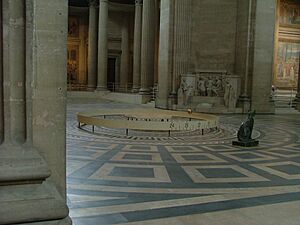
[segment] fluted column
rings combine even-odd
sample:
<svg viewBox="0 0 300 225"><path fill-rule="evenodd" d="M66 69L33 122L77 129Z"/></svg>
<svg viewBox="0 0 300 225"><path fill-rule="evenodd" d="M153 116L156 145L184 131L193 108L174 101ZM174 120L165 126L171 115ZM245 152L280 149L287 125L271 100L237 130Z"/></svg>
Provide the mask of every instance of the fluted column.
<svg viewBox="0 0 300 225"><path fill-rule="evenodd" d="M133 70L133 87L132 92L138 92L139 88L140 88L141 68L141 46L142 26L142 0L136 0L135 3L135 14L134 33L134 41Z"/></svg>
<svg viewBox="0 0 300 225"><path fill-rule="evenodd" d="M97 75L97 0L90 0L89 3L89 30L88 51L88 89L92 90L95 89L96 85Z"/></svg>
<svg viewBox="0 0 300 225"><path fill-rule="evenodd" d="M159 39L160 21L160 6L161 0L155 0L155 47L155 51L154 56L155 54L154 63L154 85L157 85L158 83L158 69L159 51Z"/></svg>
<svg viewBox="0 0 300 225"><path fill-rule="evenodd" d="M187 73L189 69L190 65L190 56L191 34L190 30L191 22L191 0L187 0L183 1L179 0L176 0L174 8L174 49L173 67L172 90L172 95L177 95L178 86L180 83L180 77L183 73Z"/></svg>
<svg viewBox="0 0 300 225"><path fill-rule="evenodd" d="M121 91L126 91L128 83L129 63L129 27L128 18L127 14L124 13L123 15L122 34L121 50L122 50L121 58L120 73L120 87Z"/></svg>
<svg viewBox="0 0 300 225"><path fill-rule="evenodd" d="M237 33L236 40L237 38L236 44L237 42L236 50L237 48L236 54L235 73L243 78L241 84L241 92L239 96L238 103L238 107L242 108L244 114L249 111L250 107L249 84L251 81L249 78L249 69L251 62L251 48L252 48L251 44L252 40L251 40L253 32L252 33L253 25L253 17L252 13L253 9L253 5L254 5L252 0L242 0L237 2L238 6L237 23Z"/></svg>
<svg viewBox="0 0 300 225"><path fill-rule="evenodd" d="M140 94L150 94L150 89L153 85L154 77L154 72L155 40L155 27L152 22L155 21L155 1L151 0L144 0L143 3L142 29L141 54L141 85Z"/></svg>
<svg viewBox="0 0 300 225"><path fill-rule="evenodd" d="M99 0L99 20L98 41L98 71L97 90L99 91L103 91L107 90L107 72L108 42L108 31L107 27L108 19L108 0Z"/></svg>

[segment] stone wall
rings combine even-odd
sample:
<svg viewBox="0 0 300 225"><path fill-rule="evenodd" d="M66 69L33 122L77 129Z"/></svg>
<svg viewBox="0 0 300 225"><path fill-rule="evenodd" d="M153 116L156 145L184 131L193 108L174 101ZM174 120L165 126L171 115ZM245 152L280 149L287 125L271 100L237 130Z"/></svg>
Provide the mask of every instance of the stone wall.
<svg viewBox="0 0 300 225"><path fill-rule="evenodd" d="M194 69L221 70L225 70L232 73L234 72L235 60L236 21L237 13L237 0L213 0L205 1L193 0L192 4L192 61Z"/></svg>

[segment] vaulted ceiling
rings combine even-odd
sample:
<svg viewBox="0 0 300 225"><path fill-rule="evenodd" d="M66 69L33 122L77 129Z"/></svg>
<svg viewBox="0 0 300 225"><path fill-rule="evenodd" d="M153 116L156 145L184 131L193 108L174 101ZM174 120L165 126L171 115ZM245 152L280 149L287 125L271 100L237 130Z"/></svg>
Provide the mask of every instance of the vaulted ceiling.
<svg viewBox="0 0 300 225"><path fill-rule="evenodd" d="M87 7L88 5L88 0L69 0L69 5L72 6L83 7ZM135 0L110 0L108 1L122 4L134 4Z"/></svg>

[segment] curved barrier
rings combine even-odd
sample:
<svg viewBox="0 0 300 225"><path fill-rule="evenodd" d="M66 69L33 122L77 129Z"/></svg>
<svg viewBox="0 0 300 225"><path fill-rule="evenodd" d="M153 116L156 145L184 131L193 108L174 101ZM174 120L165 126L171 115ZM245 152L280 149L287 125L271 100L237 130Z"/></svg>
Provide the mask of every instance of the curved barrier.
<svg viewBox="0 0 300 225"><path fill-rule="evenodd" d="M125 129L153 131L182 131L186 130L188 131L209 129L212 128L219 128L219 117L214 115L199 113L191 113L180 111L175 111L155 109L136 109L132 110L126 109L108 109L106 110L98 110L87 112L77 113L77 119L80 128L83 125L92 125L94 130L94 126L99 126L118 129L124 128Z"/></svg>

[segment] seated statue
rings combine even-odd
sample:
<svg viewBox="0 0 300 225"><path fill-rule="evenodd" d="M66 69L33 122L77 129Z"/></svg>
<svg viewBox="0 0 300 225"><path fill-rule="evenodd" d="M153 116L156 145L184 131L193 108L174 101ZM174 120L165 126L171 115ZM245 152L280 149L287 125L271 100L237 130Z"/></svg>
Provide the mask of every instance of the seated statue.
<svg viewBox="0 0 300 225"><path fill-rule="evenodd" d="M255 110L253 112L249 112L248 115L248 117L246 121L242 123L238 131L237 135L238 141L232 141L233 145L243 146L246 147L250 147L257 146L259 142L259 141L252 139L252 133L254 124Z"/></svg>
<svg viewBox="0 0 300 225"><path fill-rule="evenodd" d="M252 140L251 135L252 137L252 132L254 124L254 121L255 111L248 113L248 117L246 121L247 122L242 123L238 131L238 132L237 136L239 141L247 141Z"/></svg>

